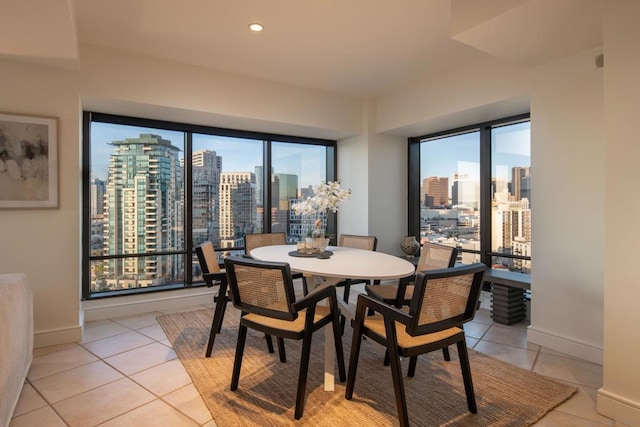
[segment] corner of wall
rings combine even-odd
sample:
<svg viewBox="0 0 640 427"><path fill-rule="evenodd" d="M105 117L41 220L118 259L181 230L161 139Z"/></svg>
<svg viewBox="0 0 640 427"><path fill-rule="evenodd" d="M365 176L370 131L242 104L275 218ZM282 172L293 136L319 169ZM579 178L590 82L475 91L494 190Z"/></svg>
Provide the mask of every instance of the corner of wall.
<svg viewBox="0 0 640 427"><path fill-rule="evenodd" d="M605 390L605 386L597 391L597 405L596 403L597 412L605 416L616 420L616 423L632 426L640 425L640 402L632 402L620 396Z"/></svg>
<svg viewBox="0 0 640 427"><path fill-rule="evenodd" d="M82 329L80 325L75 325L75 326L42 331L36 331L34 334L34 348L46 347L56 345L82 341Z"/></svg>
<svg viewBox="0 0 640 427"><path fill-rule="evenodd" d="M527 333L527 341L531 343L552 349L596 364L603 365L603 349L586 343L577 341L566 337L555 334L549 331L542 330L534 326L529 326Z"/></svg>

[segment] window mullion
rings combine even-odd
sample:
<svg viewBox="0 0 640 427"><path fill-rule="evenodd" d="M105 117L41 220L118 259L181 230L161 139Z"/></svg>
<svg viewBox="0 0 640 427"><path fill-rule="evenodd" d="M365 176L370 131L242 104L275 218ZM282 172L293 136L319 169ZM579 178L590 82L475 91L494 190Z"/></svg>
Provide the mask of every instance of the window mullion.
<svg viewBox="0 0 640 427"><path fill-rule="evenodd" d="M480 129L480 224L480 251L481 249L480 261L488 266L491 266L491 256L487 254L491 251L491 182L492 178L491 167L491 126L485 126Z"/></svg>
<svg viewBox="0 0 640 427"><path fill-rule="evenodd" d="M262 229L265 234L271 232L271 227L272 215L271 215L272 199L272 141L268 140L264 140L263 176L262 178L263 186L262 190L263 194L263 220Z"/></svg>
<svg viewBox="0 0 640 427"><path fill-rule="evenodd" d="M185 286L192 286L193 280L193 270L191 267L194 251L193 244L192 205L193 183L193 173L192 164L193 160L192 151L193 134L190 132L185 132L185 148L184 163L185 167L184 174L184 188L183 192L184 206L184 219L183 223L184 231L184 248L185 252L184 259L185 270L184 274L185 278Z"/></svg>

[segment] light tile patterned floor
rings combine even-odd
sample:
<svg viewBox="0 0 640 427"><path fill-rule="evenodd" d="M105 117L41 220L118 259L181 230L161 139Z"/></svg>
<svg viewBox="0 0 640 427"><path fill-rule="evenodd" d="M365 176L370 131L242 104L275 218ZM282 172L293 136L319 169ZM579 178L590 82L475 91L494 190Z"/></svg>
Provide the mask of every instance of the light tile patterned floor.
<svg viewBox="0 0 640 427"><path fill-rule="evenodd" d="M155 318L163 312L151 312L132 317L90 322L84 326L84 342L37 349L10 427L101 426L216 426L210 414ZM526 369L579 386L579 392L542 419L536 426L616 426L615 422L598 414L595 409L596 392L602 381L602 366L565 355L526 342L526 323L508 326L492 323L489 310L481 309L473 322L466 327L468 345L481 352Z"/></svg>

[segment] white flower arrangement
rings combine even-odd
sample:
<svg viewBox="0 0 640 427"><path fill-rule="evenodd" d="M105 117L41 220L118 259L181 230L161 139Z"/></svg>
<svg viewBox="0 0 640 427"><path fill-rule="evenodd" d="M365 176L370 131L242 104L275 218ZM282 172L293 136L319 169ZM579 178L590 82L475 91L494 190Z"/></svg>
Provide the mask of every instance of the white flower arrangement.
<svg viewBox="0 0 640 427"><path fill-rule="evenodd" d="M329 210L335 213L338 209L340 202L350 199L351 195L351 189L341 189L339 181L332 181L328 182L324 182L314 187L314 195L306 198L304 201L294 204L292 208L296 215L311 216L316 216Z"/></svg>

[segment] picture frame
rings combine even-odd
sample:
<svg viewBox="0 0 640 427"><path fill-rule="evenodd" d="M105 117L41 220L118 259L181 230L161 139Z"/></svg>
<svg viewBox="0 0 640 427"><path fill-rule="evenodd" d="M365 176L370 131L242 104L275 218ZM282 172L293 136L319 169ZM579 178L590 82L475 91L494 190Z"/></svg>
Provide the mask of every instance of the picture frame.
<svg viewBox="0 0 640 427"><path fill-rule="evenodd" d="M0 113L0 208L58 208L57 136L57 119L24 115Z"/></svg>

